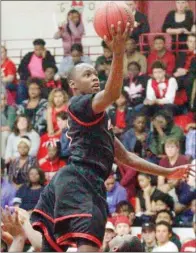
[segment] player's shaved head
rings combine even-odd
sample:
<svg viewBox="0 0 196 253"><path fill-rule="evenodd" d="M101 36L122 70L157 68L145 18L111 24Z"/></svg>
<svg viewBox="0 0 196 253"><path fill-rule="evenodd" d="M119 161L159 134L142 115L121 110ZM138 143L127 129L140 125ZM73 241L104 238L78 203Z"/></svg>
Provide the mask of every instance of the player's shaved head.
<svg viewBox="0 0 196 253"><path fill-rule="evenodd" d="M67 78L69 83L71 80L75 80L76 74L79 73L84 72L86 70L90 69L94 70L95 68L91 65L87 63L81 63L79 64L78 64L72 68L68 75L69 76Z"/></svg>

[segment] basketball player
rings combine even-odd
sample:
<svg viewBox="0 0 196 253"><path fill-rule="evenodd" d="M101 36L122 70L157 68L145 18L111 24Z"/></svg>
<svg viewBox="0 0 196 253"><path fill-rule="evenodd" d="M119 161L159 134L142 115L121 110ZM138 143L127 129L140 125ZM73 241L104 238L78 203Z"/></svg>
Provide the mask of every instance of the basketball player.
<svg viewBox="0 0 196 253"><path fill-rule="evenodd" d="M99 81L96 70L90 65L82 63L74 67L69 76L69 84L73 91L75 96L71 99L68 109L69 118L68 123L69 128L68 135L71 141L70 146L71 155L67 166L59 170L48 185L45 188L33 213L31 218L33 227L43 234L43 240L42 251L66 251L68 247L77 246L79 252L97 252L101 246L104 235L105 225L107 218L106 191L104 186L104 182L110 174L113 162L115 157L119 162L135 168L140 171L157 175L167 176L169 173L181 170L182 167L167 169L150 163L127 151L119 141L114 136L105 110L109 106L120 96L123 82L123 59L125 48L125 42L131 28L128 22L125 32L122 34L120 21L116 31L113 25L111 28L112 42L105 37L106 42L113 52L113 59L111 71L104 90L100 92Z"/></svg>

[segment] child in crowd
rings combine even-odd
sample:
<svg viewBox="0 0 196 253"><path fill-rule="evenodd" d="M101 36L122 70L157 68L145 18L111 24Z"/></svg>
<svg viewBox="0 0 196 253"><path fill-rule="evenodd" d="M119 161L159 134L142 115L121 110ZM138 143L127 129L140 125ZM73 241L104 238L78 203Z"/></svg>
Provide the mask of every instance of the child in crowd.
<svg viewBox="0 0 196 253"><path fill-rule="evenodd" d="M46 156L43 158L39 160L39 164L41 169L45 172L45 176L48 183L60 168L64 167L65 163L65 161L61 160L59 156L59 151L58 146L54 143L48 143L47 148L48 152Z"/></svg>
<svg viewBox="0 0 196 253"><path fill-rule="evenodd" d="M123 236L131 233L131 228L129 218L126 216L117 216L115 220L115 231L117 236Z"/></svg>
<svg viewBox="0 0 196 253"><path fill-rule="evenodd" d="M68 95L64 90L57 88L55 89L53 89L49 96L48 101L49 102L47 110L47 121L48 135L55 135L60 132L62 131L60 130L59 129L57 123L56 114L60 112L67 111L67 104L69 99Z"/></svg>
<svg viewBox="0 0 196 253"><path fill-rule="evenodd" d="M130 105L134 108L134 111L138 112L143 108L143 104L146 94L146 88L149 77L148 76L141 73L141 67L138 62L132 61L134 62L130 62L127 67L128 73L128 77L124 78L123 87L124 85L124 90L128 93Z"/></svg>
<svg viewBox="0 0 196 253"><path fill-rule="evenodd" d="M53 89L58 88L62 88L62 84L60 80L55 80L55 75L58 71L57 66L53 64L49 64L45 66L44 69L45 76L44 83L42 90L42 97L46 99L48 99L50 93Z"/></svg>
<svg viewBox="0 0 196 253"><path fill-rule="evenodd" d="M105 186L107 191L107 201L110 214L113 214L115 212L116 208L116 206L120 201L127 200L127 193L124 187L123 187L117 182L116 181L114 174L111 174L107 179L105 182Z"/></svg>
<svg viewBox="0 0 196 253"><path fill-rule="evenodd" d="M159 110L163 110L163 109L167 110L172 111L173 115L179 114L178 113L178 107L174 103L175 98L177 89L178 89L178 85L176 79L172 77L171 78L167 78L166 73L166 69L165 64L159 61L155 61L152 66L152 74L153 78L149 79L148 82L147 87L146 98L144 101L144 105L145 105L143 109L146 115L150 116L151 117Z"/></svg>
<svg viewBox="0 0 196 253"><path fill-rule="evenodd" d="M28 182L28 175L29 169L33 166L37 167L38 165L37 159L36 158L29 155L29 151L31 146L31 142L27 136L23 136L20 140L17 147L18 148L19 156L10 163L8 171L8 175L9 181L14 183L17 186L15 187L19 187L23 184Z"/></svg>
<svg viewBox="0 0 196 253"><path fill-rule="evenodd" d="M110 241L114 238L116 234L115 233L115 228L113 224L110 220L108 220L105 227L105 231L102 247L102 251L104 252L108 252L109 250L109 245Z"/></svg>
<svg viewBox="0 0 196 253"><path fill-rule="evenodd" d="M110 119L113 126L113 131L115 135L119 138L120 138L123 133L131 127L131 123L133 115L133 110L129 105L127 95L127 93L123 91L122 92L120 96L116 101L113 106L109 109L108 114Z"/></svg>
<svg viewBox="0 0 196 253"><path fill-rule="evenodd" d="M155 225L154 223L144 223L142 226L142 238L143 242L142 244L143 248L143 252L152 252L153 249L157 246L156 239L156 232L155 234L156 230Z"/></svg>
<svg viewBox="0 0 196 253"><path fill-rule="evenodd" d="M171 225L164 221L163 221L156 224L156 234L157 244L158 246L154 248L152 252L178 252L178 248L177 247L174 243L170 241L171 233L172 235L172 230Z"/></svg>
<svg viewBox="0 0 196 253"><path fill-rule="evenodd" d="M103 51L103 55L99 56L96 60L95 65L95 67L98 72L98 73L104 70L105 70L105 63L112 60L112 52L111 50L107 45L104 40L101 43L101 44Z"/></svg>
<svg viewBox="0 0 196 253"><path fill-rule="evenodd" d="M30 212L34 209L39 199L40 195L44 188L45 178L44 172L40 169L36 167L31 167L28 172L28 180L26 184L24 184L17 190L15 200L14 198L13 203L15 206L19 206L21 208Z"/></svg>

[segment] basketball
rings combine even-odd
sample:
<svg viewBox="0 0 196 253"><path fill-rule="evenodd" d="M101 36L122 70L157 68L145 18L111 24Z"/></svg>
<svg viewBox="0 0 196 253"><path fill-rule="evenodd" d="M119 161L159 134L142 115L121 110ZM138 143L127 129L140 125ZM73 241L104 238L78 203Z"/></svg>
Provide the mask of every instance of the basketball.
<svg viewBox="0 0 196 253"><path fill-rule="evenodd" d="M118 21L121 21L121 31L123 32L125 31L127 22L129 21L131 29L134 25L134 18L132 14L128 5L127 6L124 2L116 1L118 2L111 1L107 1L100 6L95 13L94 22L94 27L97 34L103 39L105 34L110 41L112 38L110 30L112 23L114 26L116 31Z"/></svg>

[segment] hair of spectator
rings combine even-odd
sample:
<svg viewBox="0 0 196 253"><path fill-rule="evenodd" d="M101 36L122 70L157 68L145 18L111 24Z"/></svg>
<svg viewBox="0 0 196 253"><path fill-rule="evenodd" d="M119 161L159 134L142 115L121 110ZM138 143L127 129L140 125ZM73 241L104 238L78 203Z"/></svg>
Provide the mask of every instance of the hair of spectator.
<svg viewBox="0 0 196 253"><path fill-rule="evenodd" d="M78 44L73 44L71 47L71 52L76 51L81 52L79 53L83 53L83 48L82 44L76 43Z"/></svg>
<svg viewBox="0 0 196 253"><path fill-rule="evenodd" d="M56 88L52 90L49 95L48 100L48 104L53 107L55 107L54 101L54 97L55 93L60 92L61 92L64 97L64 102L67 103L69 99L69 97L66 91L61 88Z"/></svg>
<svg viewBox="0 0 196 253"><path fill-rule="evenodd" d="M174 201L172 197L168 194L167 193L159 192L161 193L154 197L156 198L152 199L156 202L159 201L161 201L167 205L170 209L171 210L175 209L174 208Z"/></svg>
<svg viewBox="0 0 196 253"><path fill-rule="evenodd" d="M140 172L139 171L138 176L140 175L146 177L146 178L151 179L151 175L150 174L142 173L144 172Z"/></svg>
<svg viewBox="0 0 196 253"><path fill-rule="evenodd" d="M156 216L155 221L156 219L157 218L159 214L163 213L167 213L170 217L173 223L173 220L174 216L171 211L167 210L161 210L157 212Z"/></svg>
<svg viewBox="0 0 196 253"><path fill-rule="evenodd" d="M44 72L49 68L52 68L54 70L55 74L58 72L58 69L55 64L51 63L49 63L43 66Z"/></svg>
<svg viewBox="0 0 196 253"><path fill-rule="evenodd" d="M158 35L154 37L154 41L157 40L161 40L165 42L166 42L166 41L165 37L161 35Z"/></svg>
<svg viewBox="0 0 196 253"><path fill-rule="evenodd" d="M166 66L165 63L164 63L161 61L155 61L152 65L152 70L155 69L161 69L166 70Z"/></svg>
<svg viewBox="0 0 196 253"><path fill-rule="evenodd" d="M127 206L128 207L128 211L129 213L134 212L134 209L132 205L130 205L132 204L127 201L125 199L124 201L120 201L116 206L116 212L119 213L121 208L124 206Z"/></svg>
<svg viewBox="0 0 196 253"><path fill-rule="evenodd" d="M28 172L28 182L29 180L28 185L30 188L32 185L31 181L30 183L29 175L31 170L35 169L38 173L40 178L39 179L39 184L42 186L46 185L45 184L46 178L45 180L45 175L44 171L37 167L31 167Z"/></svg>
<svg viewBox="0 0 196 253"><path fill-rule="evenodd" d="M39 85L40 91L42 89L43 85L43 80L38 78L30 78L27 80L27 84L28 88L33 84L37 84L38 87Z"/></svg>
<svg viewBox="0 0 196 253"><path fill-rule="evenodd" d="M36 46L36 45L45 46L46 44L46 42L42 39L36 39L33 41L33 45Z"/></svg>
<svg viewBox="0 0 196 253"><path fill-rule="evenodd" d="M104 40L101 42L101 46L106 49L109 49L110 50L108 46Z"/></svg>
<svg viewBox="0 0 196 253"><path fill-rule="evenodd" d="M173 124L173 118L171 112L164 110L160 110L158 111L154 114L153 119L154 121L155 118L160 116L165 118L168 124L171 123Z"/></svg>
<svg viewBox="0 0 196 253"><path fill-rule="evenodd" d="M177 147L180 148L180 144L179 140L174 137L170 137L166 139L165 144L165 145L168 144L173 144Z"/></svg>
<svg viewBox="0 0 196 253"><path fill-rule="evenodd" d="M15 121L14 124L13 128L13 132L17 137L20 133L19 130L17 126L18 122L20 118L25 118L27 121L27 132L30 132L33 128L30 120L25 114L21 114L17 116Z"/></svg>
<svg viewBox="0 0 196 253"><path fill-rule="evenodd" d="M7 53L7 48L3 45L1 45L1 49L2 47Z"/></svg>
<svg viewBox="0 0 196 253"><path fill-rule="evenodd" d="M171 235L172 231L172 227L168 222L164 221L161 221L155 225L157 229L157 227L163 225L167 227L168 229L168 231Z"/></svg>
<svg viewBox="0 0 196 253"><path fill-rule="evenodd" d="M141 66L138 62L134 61L130 62L127 66L127 70L131 65L135 65L138 69L140 72L141 70Z"/></svg>
<svg viewBox="0 0 196 253"><path fill-rule="evenodd" d="M133 122L140 117L142 117L146 120L145 121L147 120L146 115L142 112L137 112L139 113L135 113L133 116Z"/></svg>
<svg viewBox="0 0 196 253"><path fill-rule="evenodd" d="M61 118L63 120L67 120L68 118L68 113L63 111L61 112L60 112L56 114L56 118Z"/></svg>

